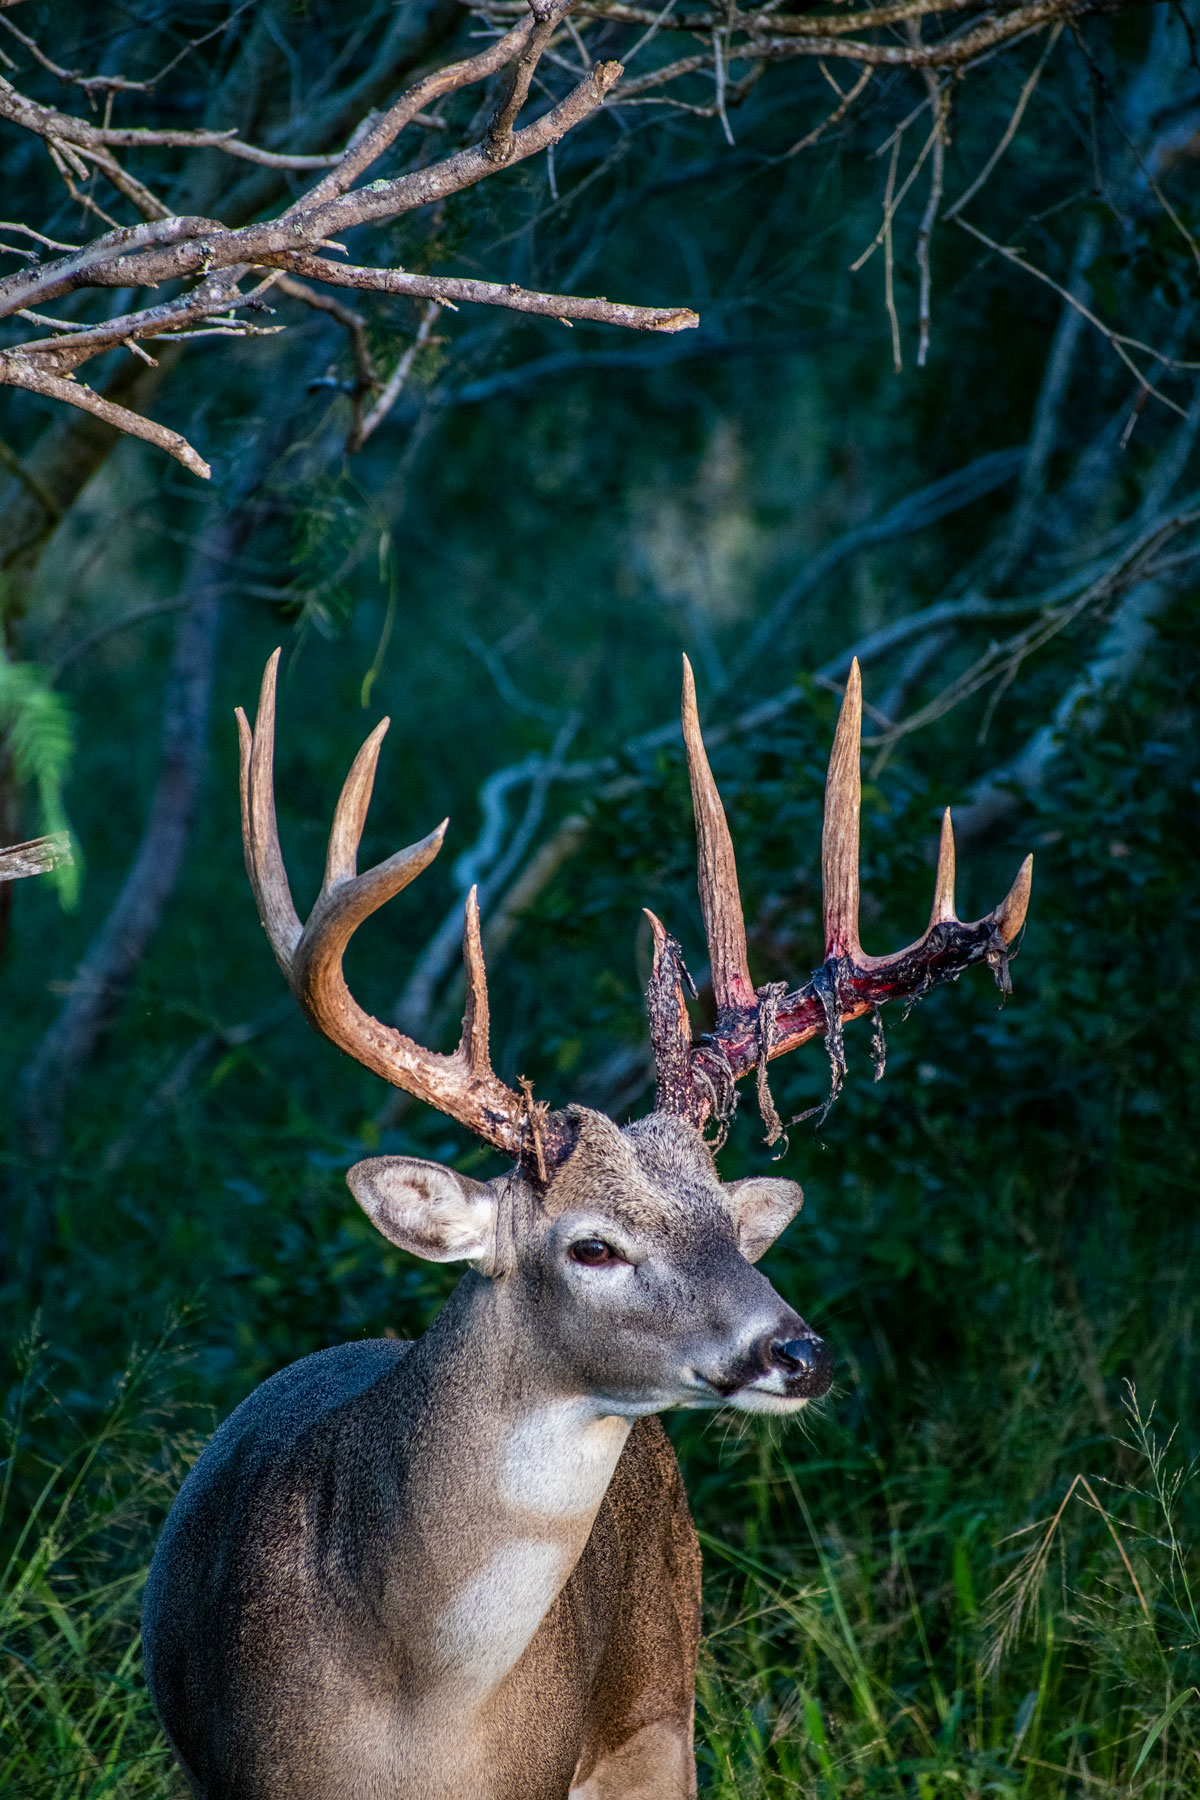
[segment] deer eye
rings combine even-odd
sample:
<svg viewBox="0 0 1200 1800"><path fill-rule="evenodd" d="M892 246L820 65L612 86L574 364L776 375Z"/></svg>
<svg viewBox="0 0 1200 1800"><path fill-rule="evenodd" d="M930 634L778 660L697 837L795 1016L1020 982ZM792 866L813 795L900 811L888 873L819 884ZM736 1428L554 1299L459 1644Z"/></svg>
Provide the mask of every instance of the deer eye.
<svg viewBox="0 0 1200 1800"><path fill-rule="evenodd" d="M597 1238L586 1238L571 1245L568 1253L571 1259L587 1266L600 1266L620 1262L624 1260L609 1244Z"/></svg>

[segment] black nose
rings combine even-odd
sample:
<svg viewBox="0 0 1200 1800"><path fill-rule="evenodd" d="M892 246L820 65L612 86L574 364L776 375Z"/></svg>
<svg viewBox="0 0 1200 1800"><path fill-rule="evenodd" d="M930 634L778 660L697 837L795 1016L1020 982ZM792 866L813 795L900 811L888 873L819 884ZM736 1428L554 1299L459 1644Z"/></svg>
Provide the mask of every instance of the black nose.
<svg viewBox="0 0 1200 1800"><path fill-rule="evenodd" d="M835 1359L828 1345L816 1336L774 1341L770 1344L772 1361L784 1374L788 1396L810 1398L823 1396L831 1385Z"/></svg>

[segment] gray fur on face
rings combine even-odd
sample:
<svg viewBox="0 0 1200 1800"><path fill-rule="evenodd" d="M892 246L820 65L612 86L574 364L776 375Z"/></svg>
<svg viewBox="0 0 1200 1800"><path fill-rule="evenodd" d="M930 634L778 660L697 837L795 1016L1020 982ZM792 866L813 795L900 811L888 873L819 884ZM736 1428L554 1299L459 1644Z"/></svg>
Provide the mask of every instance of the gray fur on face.
<svg viewBox="0 0 1200 1800"><path fill-rule="evenodd" d="M722 1185L700 1132L681 1118L657 1113L622 1129L600 1113L576 1106L568 1112L577 1136L572 1154L543 1191L514 1172L486 1185L417 1159L378 1158L355 1165L348 1178L354 1192L384 1234L406 1249L435 1260L464 1259L496 1282L498 1308L562 1388L593 1395L628 1416L669 1407L721 1404L769 1371L765 1344L810 1336L808 1329L750 1265L796 1212L803 1198L798 1184L769 1177ZM604 1268L585 1268L572 1259L572 1245L590 1238L611 1246L617 1259Z"/></svg>

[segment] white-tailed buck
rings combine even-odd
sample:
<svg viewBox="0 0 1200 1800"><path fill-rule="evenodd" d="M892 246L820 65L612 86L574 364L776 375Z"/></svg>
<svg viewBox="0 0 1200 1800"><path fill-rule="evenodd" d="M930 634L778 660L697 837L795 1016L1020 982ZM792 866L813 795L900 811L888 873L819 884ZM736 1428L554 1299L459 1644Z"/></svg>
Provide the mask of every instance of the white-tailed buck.
<svg viewBox="0 0 1200 1800"><path fill-rule="evenodd" d="M156 1707L197 1795L212 1800L676 1800L695 1794L692 1725L701 1564L679 1472L657 1413L681 1407L792 1413L830 1388L832 1353L752 1266L800 1208L800 1186L771 1176L720 1183L704 1128L729 1117L736 1081L755 1070L770 1133L781 1130L766 1088L766 1061L824 1032L839 1079L841 1024L987 961L1001 983L1028 904L1029 863L1000 907L976 924L957 921L953 904L953 842L946 818L929 930L894 957L869 957L857 939L861 684L852 669L830 763L823 838L826 962L803 988L752 985L731 840L700 736L690 670L685 667L683 719L699 843L699 884L718 1014L715 1032L692 1043L679 948L657 921L648 1008L659 1079L654 1113L625 1128L582 1106L552 1113L501 1083L489 1064L487 996L475 893L465 904L466 1012L456 1052L436 1055L360 1009L343 980L342 957L355 927L430 864L445 827L360 876L355 861L386 720L359 751L336 809L321 892L305 926L292 906L272 799L276 656L267 667L253 735L240 713L245 858L263 923L292 991L314 1027L369 1068L461 1122L511 1159L511 1170L484 1184L427 1161L385 1155L356 1164L347 1180L384 1236L418 1256L469 1268L423 1339L352 1342L305 1358L258 1387L219 1430L181 1490L153 1562L144 1609L145 1666Z"/></svg>

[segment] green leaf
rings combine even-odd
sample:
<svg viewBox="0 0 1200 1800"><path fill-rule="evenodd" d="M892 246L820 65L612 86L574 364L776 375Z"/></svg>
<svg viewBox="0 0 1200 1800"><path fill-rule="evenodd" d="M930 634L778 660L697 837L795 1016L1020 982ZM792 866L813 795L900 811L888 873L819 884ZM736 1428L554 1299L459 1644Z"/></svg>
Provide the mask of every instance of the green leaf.
<svg viewBox="0 0 1200 1800"><path fill-rule="evenodd" d="M1151 1727L1133 1769L1133 1775L1136 1776L1159 1737L1189 1697L1200 1697L1200 1690L1192 1687L1180 1692Z"/></svg>

